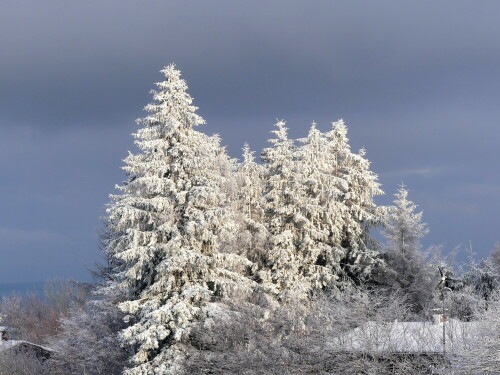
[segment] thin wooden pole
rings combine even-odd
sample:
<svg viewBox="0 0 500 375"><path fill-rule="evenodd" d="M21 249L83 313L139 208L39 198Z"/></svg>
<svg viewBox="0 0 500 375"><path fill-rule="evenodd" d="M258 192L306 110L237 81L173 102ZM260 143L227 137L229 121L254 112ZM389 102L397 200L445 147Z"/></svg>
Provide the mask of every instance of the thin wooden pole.
<svg viewBox="0 0 500 375"><path fill-rule="evenodd" d="M443 325L442 329L443 349L443 353L445 356L446 352L446 337L445 326L446 322L445 313L445 304L444 291L445 283L443 280L441 289L442 303L442 315Z"/></svg>

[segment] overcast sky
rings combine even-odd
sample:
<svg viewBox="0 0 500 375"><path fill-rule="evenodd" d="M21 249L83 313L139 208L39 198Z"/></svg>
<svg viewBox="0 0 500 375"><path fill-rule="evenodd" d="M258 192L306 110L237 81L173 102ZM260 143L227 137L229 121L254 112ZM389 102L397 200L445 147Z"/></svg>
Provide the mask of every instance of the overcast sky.
<svg viewBox="0 0 500 375"><path fill-rule="evenodd" d="M0 282L40 281L50 277L90 279L85 268L100 258L97 233L109 194L114 192L114 185L123 181L122 160L133 147L131 134L136 128L134 120L143 115L142 107L149 102L153 83L162 79L159 69L174 61L189 84L190 92L208 124L198 129L210 134L219 133L232 156L238 157L244 141L258 152L264 147L276 118L286 119L292 137L303 137L314 120L322 130L329 129L331 120L345 119L353 148L365 147L387 195L377 201L382 204L390 203L401 179L410 188L410 197L424 212L424 220L431 227L423 245L443 244L445 251L470 241L479 256L486 256L499 238L500 189L500 30L498 1L247 1L29 0L1 0L0 5Z"/></svg>

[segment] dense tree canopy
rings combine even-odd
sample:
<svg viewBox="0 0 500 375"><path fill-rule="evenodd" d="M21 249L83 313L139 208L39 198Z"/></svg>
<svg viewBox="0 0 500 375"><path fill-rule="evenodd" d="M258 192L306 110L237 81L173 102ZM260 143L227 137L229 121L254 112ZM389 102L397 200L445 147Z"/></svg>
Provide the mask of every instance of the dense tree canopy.
<svg viewBox="0 0 500 375"><path fill-rule="evenodd" d="M153 92L153 102L145 107L147 115L136 121L140 127L134 135L137 150L124 158L126 179L108 204L102 241L106 264L99 271L100 282L90 288L85 301L69 302L63 313L50 320L54 334L47 341L57 351L47 363L30 358L22 360L41 374L76 375L82 373L96 375L178 375L194 373L255 374L354 373L362 373L415 373L434 364L417 356L411 361L395 354L373 351L356 354L342 346L342 339L363 327L392 324L397 328L398 320L425 319L436 303L435 280L436 269L423 257L420 241L428 230L403 184L398 190L393 206L383 208L375 203L375 197L384 194L364 150L351 151L345 121L335 121L325 133L314 122L305 137L291 140L284 120L277 121L259 162L245 143L241 162L229 158L217 135L209 136L195 129L206 122L199 116L180 73L173 64L162 69L164 78ZM488 261L472 264L443 303L455 309L451 316L498 324L499 255L495 250ZM0 306L0 318L19 323L20 302L15 299ZM372 236L370 230L383 225L386 243L381 246ZM499 342L493 333L482 347L488 353L494 353ZM482 356L481 368L492 369L499 361ZM374 347L373 338L366 337L356 345ZM470 356L462 355L469 369L477 367ZM0 357L0 373L11 364L3 366Z"/></svg>

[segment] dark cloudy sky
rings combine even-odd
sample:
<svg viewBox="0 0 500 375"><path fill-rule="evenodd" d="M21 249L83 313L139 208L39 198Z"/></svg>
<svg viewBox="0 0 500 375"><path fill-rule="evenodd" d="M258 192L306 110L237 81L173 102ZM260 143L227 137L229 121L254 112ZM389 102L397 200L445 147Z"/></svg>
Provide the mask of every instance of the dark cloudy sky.
<svg viewBox="0 0 500 375"><path fill-rule="evenodd" d="M500 22L500 1L275 1L61 0L2 0L0 4L0 282L38 281L51 277L89 278L85 268L99 259L97 234L107 197L124 178L120 167L128 149L133 149L131 133L137 128L133 120L143 115L142 107L150 101L149 91L162 76L157 72L169 62L177 62L207 123L200 131L220 134L231 155L236 157L245 140L257 151L264 147L275 118L286 118L292 137L304 136L313 119L325 131L333 120L345 118L353 148L365 147L387 195L378 202L389 203L401 179L410 187L410 197L419 205L431 230L423 245L443 243L446 250L471 241L479 256L486 256L499 238L500 193Z"/></svg>

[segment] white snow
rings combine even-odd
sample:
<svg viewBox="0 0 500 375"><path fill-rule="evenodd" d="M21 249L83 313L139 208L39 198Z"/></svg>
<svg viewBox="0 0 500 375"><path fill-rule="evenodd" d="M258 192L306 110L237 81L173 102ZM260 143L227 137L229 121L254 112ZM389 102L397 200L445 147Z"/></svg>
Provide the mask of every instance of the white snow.
<svg viewBox="0 0 500 375"><path fill-rule="evenodd" d="M446 351L451 352L462 348L469 341L474 338L477 331L477 323L473 322L464 322L454 319L449 319L445 323L423 322L386 322L382 323L374 322L369 322L357 328L338 338L332 343L335 347L350 351L356 351L376 353L385 352L414 353L432 353L443 352L443 326L444 324L446 341L445 347Z"/></svg>

